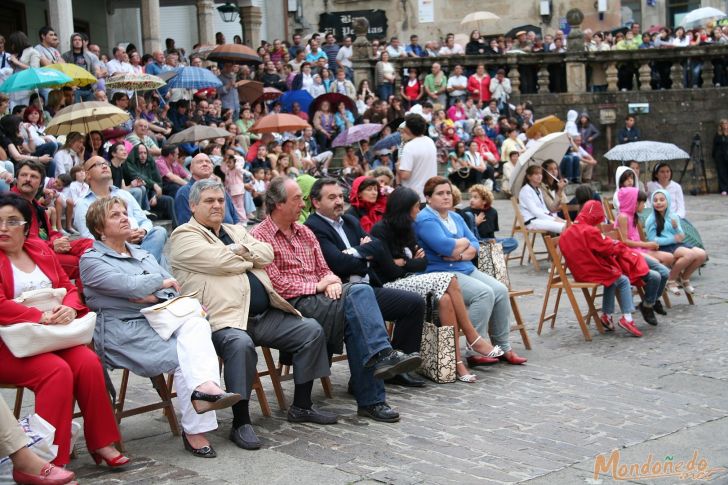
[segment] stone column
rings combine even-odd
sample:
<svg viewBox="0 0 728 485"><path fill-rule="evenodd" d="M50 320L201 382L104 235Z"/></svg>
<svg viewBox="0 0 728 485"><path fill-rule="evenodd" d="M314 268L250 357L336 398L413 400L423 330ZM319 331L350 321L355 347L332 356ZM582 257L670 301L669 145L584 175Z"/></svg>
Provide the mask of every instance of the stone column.
<svg viewBox="0 0 728 485"><path fill-rule="evenodd" d="M362 17L352 18L352 25L354 29L355 40L352 45L352 60L354 75L354 83L357 87L362 80L367 80L370 86L373 86L372 71L370 60L372 56L371 45L366 36L369 28L369 24L367 19Z"/></svg>
<svg viewBox="0 0 728 485"><path fill-rule="evenodd" d="M58 48L61 53L70 50L70 36L74 33L73 16L72 0L48 0L49 14L49 25L54 28L60 42Z"/></svg>
<svg viewBox="0 0 728 485"><path fill-rule="evenodd" d="M157 50L163 50L160 38L160 11L159 0L141 0L140 15L142 23L142 35L143 53L151 53Z"/></svg>
<svg viewBox="0 0 728 485"><path fill-rule="evenodd" d="M240 6L240 14L243 31L243 43L246 45L255 49L260 45L261 37L262 13L260 7L249 5L251 6Z"/></svg>
<svg viewBox="0 0 728 485"><path fill-rule="evenodd" d="M200 44L215 45L215 36L213 18L215 11L214 5L212 0L197 0L196 3L197 21L198 35L198 41Z"/></svg>
<svg viewBox="0 0 728 485"><path fill-rule="evenodd" d="M575 8L568 11L566 15L567 20L571 28L567 38L566 72L567 82L567 92L572 93L581 93L586 92L587 88L586 73L585 65L582 60L574 58L570 59L573 55L575 57L581 55L585 50L583 34L580 28L584 18L583 12Z"/></svg>

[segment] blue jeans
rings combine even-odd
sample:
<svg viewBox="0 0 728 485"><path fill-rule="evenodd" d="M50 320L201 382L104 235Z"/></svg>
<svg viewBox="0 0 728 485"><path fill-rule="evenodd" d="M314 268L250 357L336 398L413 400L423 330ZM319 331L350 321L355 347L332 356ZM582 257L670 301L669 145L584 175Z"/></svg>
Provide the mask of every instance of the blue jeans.
<svg viewBox="0 0 728 485"><path fill-rule="evenodd" d="M148 212L150 208L149 201L146 195L146 186L141 186L139 187L132 187L127 189L130 193L135 199L142 209Z"/></svg>
<svg viewBox="0 0 728 485"><path fill-rule="evenodd" d="M511 310L507 287L499 282L494 278L476 269L468 275L459 272L455 273L460 285L464 302L468 308L468 313L473 325L480 335L489 334L493 345L499 345L505 353L511 349L509 338L511 315Z"/></svg>
<svg viewBox="0 0 728 485"><path fill-rule="evenodd" d="M75 91L74 96L74 102L77 103L80 101L95 101L94 94L94 90L91 88L80 88Z"/></svg>
<svg viewBox="0 0 728 485"><path fill-rule="evenodd" d="M165 229L156 225L147 234L141 242L141 248L152 254L161 266L163 259L163 249L168 237Z"/></svg>
<svg viewBox="0 0 728 485"><path fill-rule="evenodd" d="M384 321L379 310L373 289L368 284L355 284L350 287L346 294L344 304L346 321L344 338L350 370L352 387L359 407L363 407L385 402L386 398L384 384L382 380L374 378L373 369L364 365L379 352L391 348Z"/></svg>
<svg viewBox="0 0 728 485"><path fill-rule="evenodd" d="M570 182L574 182L578 183L580 180L580 160L578 156L570 155L565 155L562 160L560 164L560 170L563 177L567 178Z"/></svg>
<svg viewBox="0 0 728 485"><path fill-rule="evenodd" d="M508 255L518 247L518 240L514 238L510 237L504 238L496 238L497 243L502 243L504 255Z"/></svg>
<svg viewBox="0 0 728 485"><path fill-rule="evenodd" d="M394 83L381 83L377 88L377 94L380 99L389 102L389 96L393 95L394 91Z"/></svg>
<svg viewBox="0 0 728 485"><path fill-rule="evenodd" d="M38 156L48 155L53 157L57 150L60 145L55 142L48 142L41 145L37 146L33 156ZM55 177L56 167L56 161L52 159L46 166L46 177Z"/></svg>
<svg viewBox="0 0 728 485"><path fill-rule="evenodd" d="M669 277L669 269L663 265L658 261L649 257L644 257L650 270L648 274L642 278L646 284L644 301L647 305L652 306L663 293Z"/></svg>
<svg viewBox="0 0 728 485"><path fill-rule="evenodd" d="M634 305L632 297L632 291L630 282L628 277L622 274L612 285L604 287L602 302L602 310L604 314L611 315L614 313L614 306L615 292L618 291L619 295L618 297L621 310L623 314L631 314L634 310Z"/></svg>

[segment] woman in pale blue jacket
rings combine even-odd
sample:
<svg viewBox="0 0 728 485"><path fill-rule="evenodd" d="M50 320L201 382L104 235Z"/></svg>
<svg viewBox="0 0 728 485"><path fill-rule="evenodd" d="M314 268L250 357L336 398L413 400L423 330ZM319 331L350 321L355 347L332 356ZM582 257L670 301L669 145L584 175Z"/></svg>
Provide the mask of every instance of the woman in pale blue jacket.
<svg viewBox="0 0 728 485"><path fill-rule="evenodd" d="M492 277L481 272L473 265L472 260L478 255L479 244L477 239L468 228L463 218L452 210L452 194L450 180L438 176L430 178L426 183L423 191L428 205L416 216L415 227L419 246L424 250L428 261L427 272L445 271L456 274L470 318L479 334L484 335L487 330L494 345L498 345L505 353L499 358L513 364L524 364L527 359L517 356L511 347L509 340L511 311L507 287ZM468 360L473 365L473 359Z"/></svg>
<svg viewBox="0 0 728 485"><path fill-rule="evenodd" d="M684 241L685 235L679 217L670 210L670 196L666 190L658 189L652 195L652 212L645 223L648 240L659 243L659 250L672 253L674 257L674 261L669 276L666 288L675 295L679 295L679 283L687 293L694 294L694 288L691 284L690 277L694 271L700 267L706 260L706 253L703 249L692 246Z"/></svg>

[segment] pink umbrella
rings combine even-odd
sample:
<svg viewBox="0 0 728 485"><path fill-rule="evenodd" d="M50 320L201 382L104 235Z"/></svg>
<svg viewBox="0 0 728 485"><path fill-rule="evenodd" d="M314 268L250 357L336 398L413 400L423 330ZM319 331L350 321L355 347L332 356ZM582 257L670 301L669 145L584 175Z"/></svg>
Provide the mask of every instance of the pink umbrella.
<svg viewBox="0 0 728 485"><path fill-rule="evenodd" d="M383 124L371 123L352 126L341 133L332 141L332 147L350 146L361 141L366 140L379 133L383 128Z"/></svg>

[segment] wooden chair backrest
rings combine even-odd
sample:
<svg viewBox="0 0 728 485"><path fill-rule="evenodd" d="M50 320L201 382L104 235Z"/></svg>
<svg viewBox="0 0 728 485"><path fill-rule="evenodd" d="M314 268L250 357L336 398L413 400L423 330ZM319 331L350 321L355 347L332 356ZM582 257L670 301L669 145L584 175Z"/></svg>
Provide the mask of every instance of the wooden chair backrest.
<svg viewBox="0 0 728 485"><path fill-rule="evenodd" d="M607 217L610 222L615 222L615 209L611 199L605 197L605 198L602 199L605 212L605 213Z"/></svg>
<svg viewBox="0 0 728 485"><path fill-rule="evenodd" d="M576 211L577 213L580 209L580 204L564 204L562 203L560 207L563 217L567 221L568 225L573 223L572 217L571 219L570 211Z"/></svg>
<svg viewBox="0 0 728 485"><path fill-rule="evenodd" d="M526 228L525 222L519 208L519 202L517 196L513 195L510 199L513 207L514 213L514 223L513 228L517 231L521 230L525 230Z"/></svg>
<svg viewBox="0 0 728 485"><path fill-rule="evenodd" d="M558 244L561 236L545 236L544 239L551 261L551 270L548 277L554 282L562 281L568 278L567 272L568 270L565 265L565 262Z"/></svg>

